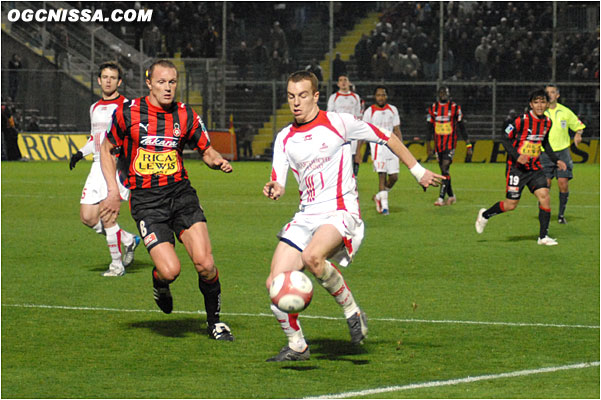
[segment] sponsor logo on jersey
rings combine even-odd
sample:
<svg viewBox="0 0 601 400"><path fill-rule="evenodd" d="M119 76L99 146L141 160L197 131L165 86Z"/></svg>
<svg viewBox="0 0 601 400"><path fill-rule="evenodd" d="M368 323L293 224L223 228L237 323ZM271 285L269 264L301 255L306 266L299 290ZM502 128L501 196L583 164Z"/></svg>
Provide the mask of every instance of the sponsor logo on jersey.
<svg viewBox="0 0 601 400"><path fill-rule="evenodd" d="M319 150L323 152L327 150L328 148L328 147L326 143L322 143L322 144Z"/></svg>
<svg viewBox="0 0 601 400"><path fill-rule="evenodd" d="M180 126L179 123L175 122L173 126L173 134L175 137L179 137L181 134Z"/></svg>
<svg viewBox="0 0 601 400"><path fill-rule="evenodd" d="M140 140L140 145L145 146L156 146L163 147L174 148L178 146L178 140L170 137L156 136L148 136L150 137L145 137Z"/></svg>
<svg viewBox="0 0 601 400"><path fill-rule="evenodd" d="M148 122L147 124L139 123L139 127L144 129L145 132L148 132Z"/></svg>
<svg viewBox="0 0 601 400"><path fill-rule="evenodd" d="M510 124L506 127L505 131L508 135L515 129L513 125L511 124Z"/></svg>
<svg viewBox="0 0 601 400"><path fill-rule="evenodd" d="M147 150L143 148L139 148L134 161L134 169L138 175L152 175L156 174L167 175L172 175L180 171L180 165L178 161L178 155L176 150L171 150L160 152L155 152Z"/></svg>
<svg viewBox="0 0 601 400"><path fill-rule="evenodd" d="M312 134L308 134L310 135L306 135L304 138L305 141L312 140Z"/></svg>

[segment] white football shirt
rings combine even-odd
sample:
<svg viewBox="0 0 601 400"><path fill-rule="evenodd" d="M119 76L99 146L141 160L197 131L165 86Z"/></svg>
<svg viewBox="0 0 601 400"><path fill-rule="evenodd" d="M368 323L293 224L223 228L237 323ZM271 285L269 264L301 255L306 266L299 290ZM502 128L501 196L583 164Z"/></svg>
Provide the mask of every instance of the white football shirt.
<svg viewBox="0 0 601 400"><path fill-rule="evenodd" d="M384 130L360 120L349 114L319 111L315 119L305 124L299 125L295 123L284 128L277 135L274 146L271 180L285 187L288 169L291 168L299 186L301 209L310 213L320 213L338 210L358 210L358 197L355 177L353 173L350 140L363 140L384 145L389 139L392 132Z"/></svg>
<svg viewBox="0 0 601 400"><path fill-rule="evenodd" d="M400 119L398 109L393 105L387 103L384 107L380 107L375 104L365 110L363 117L363 121L368 122L382 129L393 131L394 126L400 126ZM397 157L387 148L389 147L371 143L371 153L373 161Z"/></svg>

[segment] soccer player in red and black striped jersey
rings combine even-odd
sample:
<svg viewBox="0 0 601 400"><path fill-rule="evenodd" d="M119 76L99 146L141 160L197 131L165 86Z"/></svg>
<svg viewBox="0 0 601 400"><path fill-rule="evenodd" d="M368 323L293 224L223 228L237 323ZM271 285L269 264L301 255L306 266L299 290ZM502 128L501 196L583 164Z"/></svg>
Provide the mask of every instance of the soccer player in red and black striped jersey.
<svg viewBox="0 0 601 400"><path fill-rule="evenodd" d="M158 60L149 67L146 82L149 89L149 95L125 103L114 112L112 124L101 149L101 165L108 187L108 196L101 206L103 215L115 219L119 213L118 190L114 171L118 169L124 183L130 190L130 210L155 266L152 272L155 302L164 313L171 313L173 306L170 285L180 274L181 266L174 248L175 244L174 234L185 247L198 273L199 288L204 297L209 337L218 340L233 340L230 328L220 320L221 290L218 271L214 263L206 220L195 190L190 184L182 156L185 144L199 151L204 162L211 168L227 173L232 171L231 165L211 146L208 134L201 119L189 105L175 101L178 73L174 64L167 60ZM118 168L111 155L117 150L119 154Z"/></svg>
<svg viewBox="0 0 601 400"><path fill-rule="evenodd" d="M488 209L482 208L479 212L475 225L477 233L482 233L490 217L513 210L518 206L522 191L526 185L539 201L539 219L540 229L537 244L550 246L558 244L556 240L548 236L548 230L550 218L550 199L548 185L539 158L543 147L551 159L561 171L567 168L566 164L552 152L548 137L552 122L550 118L544 114L549 102L549 97L543 89L532 91L529 101L530 110L516 119L505 128L504 145L508 154L506 172L506 199L496 203Z"/></svg>
<svg viewBox="0 0 601 400"><path fill-rule="evenodd" d="M435 149L441 172L445 178L442 182L438 198L433 205L437 206L452 205L457 201L451 186L450 166L453 160L458 137L458 133L466 143L468 156L471 156L472 150L472 145L469 140L463 120L463 116L461 106L450 99L450 90L445 86L441 86L438 92L438 100L428 108L427 123L427 138L426 142L427 152L429 156L433 153L430 144L433 136L435 140ZM446 202L444 198L448 194Z"/></svg>

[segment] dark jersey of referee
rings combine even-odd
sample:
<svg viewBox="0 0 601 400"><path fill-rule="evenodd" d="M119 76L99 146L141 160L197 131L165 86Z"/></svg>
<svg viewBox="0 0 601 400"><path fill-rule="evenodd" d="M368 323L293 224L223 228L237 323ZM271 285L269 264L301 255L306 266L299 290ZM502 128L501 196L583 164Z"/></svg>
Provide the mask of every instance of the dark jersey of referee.
<svg viewBox="0 0 601 400"><path fill-rule="evenodd" d="M435 141L435 149L437 153L453 150L456 146L458 138L458 123L462 121L463 117L461 106L452 101L444 103L434 102L428 109L427 121L433 125Z"/></svg>
<svg viewBox="0 0 601 400"><path fill-rule="evenodd" d="M188 179L187 172L183 164L183 151L186 144L197 150L204 151L211 145L208 134L201 119L191 107L183 103L174 102L168 110L151 105L148 97L141 97L125 103L115 110L111 127L107 134L107 138L114 146L121 146L121 150L118 163L118 168L121 179L126 187L130 189L141 189L162 187Z"/></svg>
<svg viewBox="0 0 601 400"><path fill-rule="evenodd" d="M506 127L505 132L507 136L505 140L505 146L508 154L507 161L508 166L515 165L521 169L530 170L541 170L541 164L539 158L542 147L546 150L549 146L548 137L552 122L548 116L537 117L531 110L516 119ZM521 154L527 154L530 158L526 164L518 164L517 160Z"/></svg>

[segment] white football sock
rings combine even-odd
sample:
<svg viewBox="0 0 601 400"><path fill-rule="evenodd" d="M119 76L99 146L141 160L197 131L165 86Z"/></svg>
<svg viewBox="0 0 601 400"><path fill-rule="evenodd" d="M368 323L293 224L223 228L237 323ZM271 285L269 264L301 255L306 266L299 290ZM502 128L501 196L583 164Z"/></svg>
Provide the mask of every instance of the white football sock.
<svg viewBox="0 0 601 400"><path fill-rule="evenodd" d="M360 310L356 303L352 294L339 270L336 269L333 264L326 260L324 274L321 278L317 278L317 281L334 297L336 301L343 309L345 317L348 318L352 316Z"/></svg>
<svg viewBox="0 0 601 400"><path fill-rule="evenodd" d="M121 249L121 230L118 224L115 224L114 226L105 229L106 233L106 237L107 243L111 256L113 265L123 267L121 256L122 256Z"/></svg>
<svg viewBox="0 0 601 400"><path fill-rule="evenodd" d="M125 246L131 245L134 239L134 235L122 229L120 230L121 234L121 241Z"/></svg>
<svg viewBox="0 0 601 400"><path fill-rule="evenodd" d="M298 314L289 314L282 311L273 304L271 304L271 310L280 324L282 329L288 338L288 346L293 350L299 352L303 352L307 346L298 318Z"/></svg>
<svg viewBox="0 0 601 400"><path fill-rule="evenodd" d="M382 209L387 209L389 208L388 203L388 191L384 190L379 193L380 197L381 205L382 205Z"/></svg>

